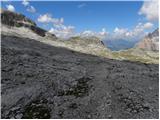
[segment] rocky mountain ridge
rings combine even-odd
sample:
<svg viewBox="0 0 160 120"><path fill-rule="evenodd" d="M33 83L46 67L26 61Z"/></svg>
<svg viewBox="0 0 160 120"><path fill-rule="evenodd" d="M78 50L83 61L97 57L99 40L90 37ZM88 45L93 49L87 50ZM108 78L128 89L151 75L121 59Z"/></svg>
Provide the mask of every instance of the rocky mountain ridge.
<svg viewBox="0 0 160 120"><path fill-rule="evenodd" d="M156 30L151 33L150 33L141 41L137 44L136 45L135 47L141 49L148 51L153 51L158 52L159 50L159 28L156 29Z"/></svg>
<svg viewBox="0 0 160 120"><path fill-rule="evenodd" d="M35 22L34 22L30 19L19 13L12 12L7 10L1 10L1 20L2 24L7 25L9 27L22 27L27 28L31 30L35 33L39 35L40 36L45 37L43 36L49 35L56 38L56 36L55 35L50 33L43 29L37 26Z"/></svg>

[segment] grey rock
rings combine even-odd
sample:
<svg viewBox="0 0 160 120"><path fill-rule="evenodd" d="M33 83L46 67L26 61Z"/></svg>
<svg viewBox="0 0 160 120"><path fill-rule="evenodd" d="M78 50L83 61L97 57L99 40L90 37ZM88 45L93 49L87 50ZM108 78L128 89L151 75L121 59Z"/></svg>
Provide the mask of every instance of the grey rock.
<svg viewBox="0 0 160 120"><path fill-rule="evenodd" d="M158 95L159 95L158 76L157 72L159 67L157 64L147 64L136 62L114 60L92 55L69 50L69 49L46 44L33 39L4 35L2 34L1 44L2 56L1 64L2 68L2 92L1 96L2 106L2 118L8 118L15 117L21 113L23 114L22 118L28 118L32 119L41 118L69 118L75 119L86 118L119 118L123 119L132 118L158 118ZM157 112L148 112L151 105L153 110L156 110ZM155 89L149 91L148 86L149 86ZM77 59L81 64L76 64ZM153 101L157 99L155 102L151 104L150 101ZM4 114L8 112L8 110L10 115ZM149 103L149 105L145 105L144 103ZM9 70L5 68L7 68L12 68ZM19 119L21 116L17 116Z"/></svg>

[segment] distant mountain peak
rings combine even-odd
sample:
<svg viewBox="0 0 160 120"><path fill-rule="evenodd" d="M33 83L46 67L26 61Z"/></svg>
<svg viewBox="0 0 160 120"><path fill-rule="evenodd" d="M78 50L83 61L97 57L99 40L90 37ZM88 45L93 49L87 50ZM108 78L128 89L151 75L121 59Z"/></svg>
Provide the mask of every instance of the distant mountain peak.
<svg viewBox="0 0 160 120"><path fill-rule="evenodd" d="M151 33L150 33L141 41L137 44L136 44L135 48L137 48L149 51L159 51L159 28L156 29L156 30Z"/></svg>

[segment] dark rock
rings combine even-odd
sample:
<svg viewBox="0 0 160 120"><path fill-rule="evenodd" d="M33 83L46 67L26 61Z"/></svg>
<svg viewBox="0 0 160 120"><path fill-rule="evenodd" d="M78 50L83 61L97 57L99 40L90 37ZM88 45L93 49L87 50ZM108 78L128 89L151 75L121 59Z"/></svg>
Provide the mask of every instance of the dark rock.
<svg viewBox="0 0 160 120"><path fill-rule="evenodd" d="M46 36L47 32L47 31L37 26L35 22L34 22L30 19L19 13L17 13L5 10L2 10L1 13L1 20L2 24L3 24L13 27L13 26L18 27L23 27L27 28L31 30L38 35L43 37ZM50 37L51 36L55 38L57 37L55 35L50 33Z"/></svg>

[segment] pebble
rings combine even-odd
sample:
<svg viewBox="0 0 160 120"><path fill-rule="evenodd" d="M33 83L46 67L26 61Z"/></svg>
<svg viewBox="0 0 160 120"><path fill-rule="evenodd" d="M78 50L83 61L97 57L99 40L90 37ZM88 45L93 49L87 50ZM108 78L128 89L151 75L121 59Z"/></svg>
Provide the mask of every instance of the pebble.
<svg viewBox="0 0 160 120"><path fill-rule="evenodd" d="M111 100L109 98L106 103L109 105L111 105Z"/></svg>
<svg viewBox="0 0 160 120"><path fill-rule="evenodd" d="M133 110L133 113L137 113L137 110Z"/></svg>
<svg viewBox="0 0 160 120"><path fill-rule="evenodd" d="M88 118L91 118L91 115L88 115Z"/></svg>
<svg viewBox="0 0 160 120"><path fill-rule="evenodd" d="M112 118L112 115L108 115L108 118Z"/></svg>
<svg viewBox="0 0 160 120"><path fill-rule="evenodd" d="M15 107L10 110L13 111L20 109L20 107Z"/></svg>
<svg viewBox="0 0 160 120"><path fill-rule="evenodd" d="M127 111L129 112L133 109L130 108L128 108Z"/></svg>
<svg viewBox="0 0 160 120"><path fill-rule="evenodd" d="M142 105L146 108L150 108L150 107L149 103L146 103Z"/></svg>
<svg viewBox="0 0 160 120"><path fill-rule="evenodd" d="M14 117L17 119L21 119L23 115L24 114L18 114Z"/></svg>

